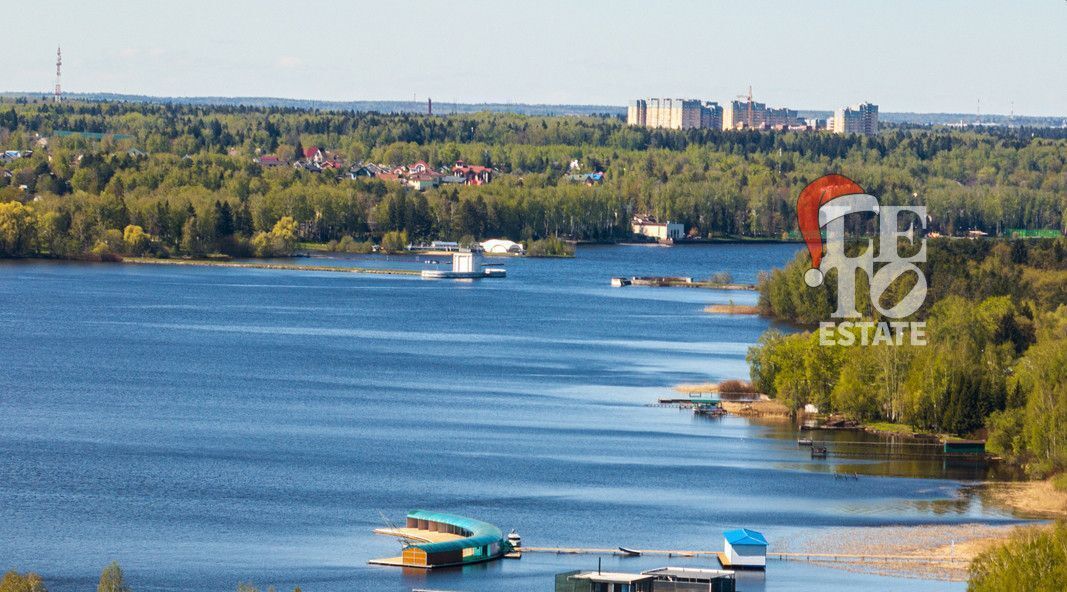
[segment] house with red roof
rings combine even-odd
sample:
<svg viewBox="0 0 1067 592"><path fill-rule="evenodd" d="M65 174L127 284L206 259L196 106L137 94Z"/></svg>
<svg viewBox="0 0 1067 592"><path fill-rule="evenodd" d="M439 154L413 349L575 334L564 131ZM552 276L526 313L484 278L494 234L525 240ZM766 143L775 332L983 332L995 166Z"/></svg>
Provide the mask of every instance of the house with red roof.
<svg viewBox="0 0 1067 592"><path fill-rule="evenodd" d="M439 186L441 182L443 175L435 171L431 171L412 173L407 176L407 185L419 191Z"/></svg>
<svg viewBox="0 0 1067 592"><path fill-rule="evenodd" d="M429 164L421 160L408 166L407 169L409 173L426 173L435 172Z"/></svg>
<svg viewBox="0 0 1067 592"><path fill-rule="evenodd" d="M452 168L452 174L463 179L464 184L471 185L482 185L490 182L495 172L491 167L487 167L476 165L468 165L462 161L458 161Z"/></svg>
<svg viewBox="0 0 1067 592"><path fill-rule="evenodd" d="M315 145L304 149L303 157L310 162L321 163L327 159L327 153Z"/></svg>

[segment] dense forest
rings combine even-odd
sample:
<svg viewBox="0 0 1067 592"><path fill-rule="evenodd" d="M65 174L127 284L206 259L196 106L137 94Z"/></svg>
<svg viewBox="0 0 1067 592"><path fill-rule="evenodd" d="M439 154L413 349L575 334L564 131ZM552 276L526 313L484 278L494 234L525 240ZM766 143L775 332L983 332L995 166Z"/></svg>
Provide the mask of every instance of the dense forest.
<svg viewBox="0 0 1067 592"><path fill-rule="evenodd" d="M927 322L927 345L821 346L817 332L766 333L748 355L754 385L797 409L810 402L825 411L841 413L865 422L886 421L933 433L988 436L989 450L1024 463L1032 475L1043 475L1067 469L1067 239L986 240L941 239L928 241L928 262L923 269L929 286L925 304L913 317ZM837 303L832 280L817 288L807 288L802 276L810 264L804 252L786 266L760 279L760 305L765 313L806 326L829 319ZM857 288L857 308L867 319L880 320L864 289Z"/></svg>
<svg viewBox="0 0 1067 592"><path fill-rule="evenodd" d="M1007 128L972 131L936 129L889 129L873 137L798 132L689 130L677 131L633 128L614 117L544 117L494 113L435 116L269 108L68 101L62 102L0 101L0 148L33 154L0 162L0 221L0 255L79 257L131 253L195 256L275 251L293 241L274 232L282 219L298 241L380 241L386 232L405 232L411 240L505 237L518 241L552 237L580 240L618 240L630 237L630 218L639 214L683 223L689 236L780 238L795 230L794 203L799 190L811 180L829 172L845 173L886 203L923 203L929 207L931 229L950 234L976 229L1000 235L1011 229L1063 229L1067 210L1067 142L1059 130ZM255 157L274 154L287 162L306 146L321 146L346 163L369 162L397 165L423 160L436 167L462 160L499 171L491 184L414 191L394 182L286 167L262 168ZM604 171L604 182L591 185L568 180L569 164L577 160L583 172Z"/></svg>

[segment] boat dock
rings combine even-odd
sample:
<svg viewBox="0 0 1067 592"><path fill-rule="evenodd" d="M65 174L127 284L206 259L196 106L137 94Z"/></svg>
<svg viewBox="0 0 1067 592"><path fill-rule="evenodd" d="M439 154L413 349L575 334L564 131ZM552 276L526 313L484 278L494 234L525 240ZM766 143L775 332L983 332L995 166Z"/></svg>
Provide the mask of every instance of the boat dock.
<svg viewBox="0 0 1067 592"><path fill-rule="evenodd" d="M408 513L404 526L391 525L387 528L374 529L375 534L397 537L404 543L400 556L369 560L369 564L408 568L430 569L440 567L464 565L499 559L512 551L512 546L496 526L475 519L448 513L417 510Z"/></svg>

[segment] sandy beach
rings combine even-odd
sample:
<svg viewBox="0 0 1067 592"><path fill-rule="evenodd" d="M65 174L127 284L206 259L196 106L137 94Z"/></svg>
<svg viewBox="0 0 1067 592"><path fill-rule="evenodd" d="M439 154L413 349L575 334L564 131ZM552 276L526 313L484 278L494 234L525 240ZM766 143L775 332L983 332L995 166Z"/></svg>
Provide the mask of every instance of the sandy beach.
<svg viewBox="0 0 1067 592"><path fill-rule="evenodd" d="M705 307L703 312L715 314L728 314L751 315L760 315L760 309L755 306L730 304L713 304Z"/></svg>
<svg viewBox="0 0 1067 592"><path fill-rule="evenodd" d="M1046 523L1035 523L1020 525L1001 525L978 524L899 526L827 529L814 536L784 542L772 551L782 552L818 553L881 556L901 556L898 560L861 559L857 558L845 561L819 562L829 567L851 571L906 577L940 578L949 581L967 581L970 562L979 554L1006 539L1018 529L1047 528ZM993 482L976 486L985 502L1007 509L1019 518L1048 520L1067 517L1067 492L1055 490L1050 481L1030 481L1026 482ZM909 557L924 559L917 562Z"/></svg>

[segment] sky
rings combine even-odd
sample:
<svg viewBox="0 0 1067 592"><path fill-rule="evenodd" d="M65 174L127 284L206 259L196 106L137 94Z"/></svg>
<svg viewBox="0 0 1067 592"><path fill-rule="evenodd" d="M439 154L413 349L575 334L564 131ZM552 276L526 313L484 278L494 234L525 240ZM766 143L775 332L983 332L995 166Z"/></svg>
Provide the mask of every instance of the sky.
<svg viewBox="0 0 1067 592"><path fill-rule="evenodd" d="M632 98L662 96L728 101L752 88L756 101L799 109L830 109L866 100L878 104L883 112L975 112L1028 115L1067 115L1067 0L985 1L926 0L784 1L752 0L711 1L453 0L303 1L185 0L154 1L14 0L6 7L0 91L52 91L56 45L63 45L63 89L76 92L109 92L166 96L261 96L326 100L433 100L437 102L503 102L625 105Z"/></svg>

